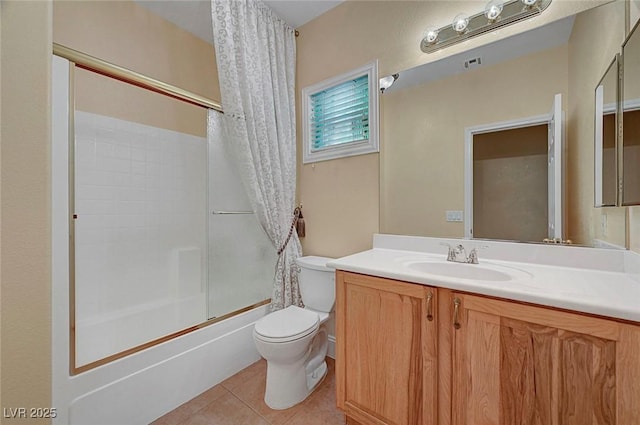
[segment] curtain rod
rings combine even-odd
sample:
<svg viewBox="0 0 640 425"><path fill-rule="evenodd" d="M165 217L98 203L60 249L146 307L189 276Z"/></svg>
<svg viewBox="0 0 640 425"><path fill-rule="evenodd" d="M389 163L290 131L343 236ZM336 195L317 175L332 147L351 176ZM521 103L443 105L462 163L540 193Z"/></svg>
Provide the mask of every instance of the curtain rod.
<svg viewBox="0 0 640 425"><path fill-rule="evenodd" d="M74 63L79 67L91 71L162 94L199 106L216 110L223 113L222 105L210 99L161 81L152 78L128 69L108 62L62 45L57 43L53 43L53 54L64 58Z"/></svg>

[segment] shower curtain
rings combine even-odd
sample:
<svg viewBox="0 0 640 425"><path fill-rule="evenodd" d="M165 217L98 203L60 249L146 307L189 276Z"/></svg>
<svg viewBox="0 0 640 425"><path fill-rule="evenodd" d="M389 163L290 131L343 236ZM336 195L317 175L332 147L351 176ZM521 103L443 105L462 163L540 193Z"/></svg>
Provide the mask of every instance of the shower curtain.
<svg viewBox="0 0 640 425"><path fill-rule="evenodd" d="M296 231L290 233L295 203L296 166L295 95L295 32L261 2L252 0L212 0L212 13L214 40L224 116L225 139L228 143L257 217L279 254L275 272L272 296L272 309L276 310L292 305L302 306L299 290L295 259L301 255L301 247Z"/></svg>

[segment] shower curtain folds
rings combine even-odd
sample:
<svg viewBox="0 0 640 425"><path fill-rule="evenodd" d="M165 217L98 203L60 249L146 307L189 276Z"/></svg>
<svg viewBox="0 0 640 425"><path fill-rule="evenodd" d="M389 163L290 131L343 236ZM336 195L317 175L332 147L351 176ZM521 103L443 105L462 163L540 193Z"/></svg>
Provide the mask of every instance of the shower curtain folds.
<svg viewBox="0 0 640 425"><path fill-rule="evenodd" d="M278 248L284 244L288 236L295 206L296 163L295 99L295 59L296 55L294 30L279 18L262 2L247 0L236 1L212 0L212 14L214 38L222 101L225 110L224 125L227 135L226 140L234 158L257 218L274 246ZM279 309L292 305L302 305L294 260L302 254L300 242L295 231L276 264L271 309Z"/></svg>

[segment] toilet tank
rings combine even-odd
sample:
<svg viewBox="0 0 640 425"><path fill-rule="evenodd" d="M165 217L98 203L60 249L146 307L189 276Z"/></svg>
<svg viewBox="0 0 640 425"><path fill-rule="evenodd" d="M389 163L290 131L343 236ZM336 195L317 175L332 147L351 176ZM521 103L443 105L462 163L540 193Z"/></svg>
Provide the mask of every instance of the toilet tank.
<svg viewBox="0 0 640 425"><path fill-rule="evenodd" d="M299 280L299 285L303 302L306 307L321 312L331 312L335 302L335 270L326 266L326 263L332 258L313 256L305 256L296 259L296 263L300 267Z"/></svg>

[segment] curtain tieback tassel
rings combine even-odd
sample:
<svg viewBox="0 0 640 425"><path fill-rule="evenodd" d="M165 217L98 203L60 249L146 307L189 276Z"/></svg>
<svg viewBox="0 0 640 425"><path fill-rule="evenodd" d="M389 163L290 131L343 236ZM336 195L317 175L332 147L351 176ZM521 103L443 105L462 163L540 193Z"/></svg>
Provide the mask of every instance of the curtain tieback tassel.
<svg viewBox="0 0 640 425"><path fill-rule="evenodd" d="M301 207L296 207L294 210L294 215L288 234L286 239L282 245L277 251L277 255L280 256L285 249L292 235L294 228L297 232L299 234L298 230L298 226L299 220L302 216ZM304 233L304 221L302 221L302 230Z"/></svg>
<svg viewBox="0 0 640 425"><path fill-rule="evenodd" d="M298 237L305 237L305 223L304 218L302 212L302 207L299 207L299 213L298 218L296 224L296 231L298 235Z"/></svg>

